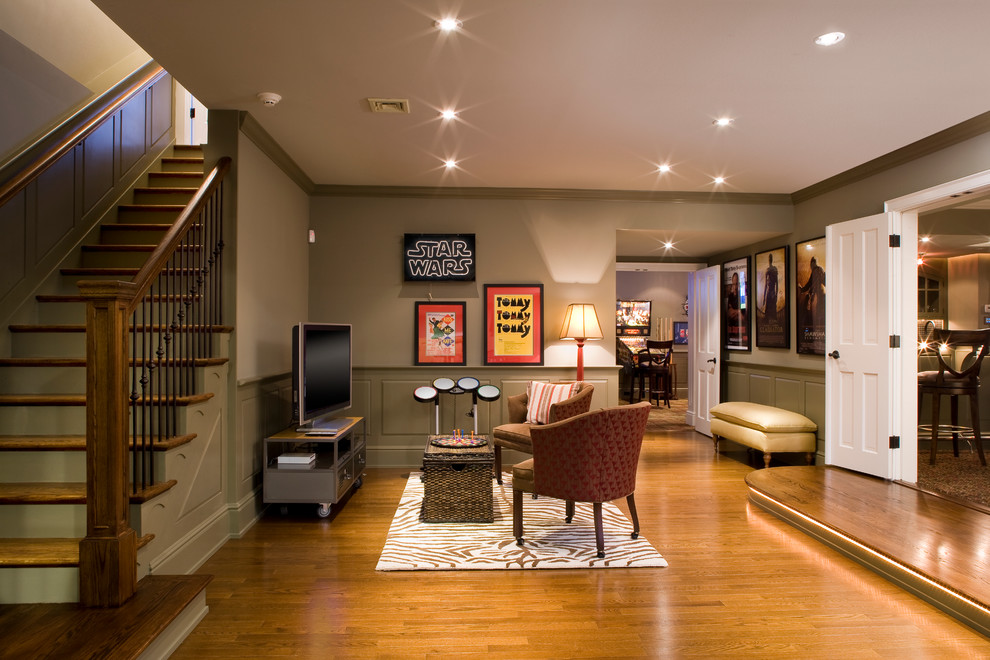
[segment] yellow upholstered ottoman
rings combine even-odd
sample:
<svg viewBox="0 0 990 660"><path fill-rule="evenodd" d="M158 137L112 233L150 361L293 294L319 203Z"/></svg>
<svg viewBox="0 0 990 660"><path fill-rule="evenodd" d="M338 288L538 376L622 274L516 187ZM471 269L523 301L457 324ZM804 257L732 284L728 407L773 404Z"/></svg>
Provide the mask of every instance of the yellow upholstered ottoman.
<svg viewBox="0 0 990 660"><path fill-rule="evenodd" d="M814 455L817 450L817 426L812 420L798 413L770 406L748 402L724 402L710 408L711 428L716 454L720 438L725 438L763 452L765 466L769 467L772 453L780 452L805 452L808 465L813 464Z"/></svg>

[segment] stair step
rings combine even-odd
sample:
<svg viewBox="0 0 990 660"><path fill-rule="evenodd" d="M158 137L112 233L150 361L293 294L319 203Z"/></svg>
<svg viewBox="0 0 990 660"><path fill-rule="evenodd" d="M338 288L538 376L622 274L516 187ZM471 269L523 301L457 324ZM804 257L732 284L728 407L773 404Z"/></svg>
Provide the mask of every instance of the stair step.
<svg viewBox="0 0 990 660"><path fill-rule="evenodd" d="M39 567L78 566L79 560L79 538L60 538L16 539L0 538L0 567Z"/></svg>
<svg viewBox="0 0 990 660"><path fill-rule="evenodd" d="M160 186L135 187L133 190L134 202L142 204L174 204L180 202L186 205L199 188L195 187L165 186Z"/></svg>
<svg viewBox="0 0 990 660"><path fill-rule="evenodd" d="M86 436L74 435L17 435L15 436L0 436L0 451L84 451L86 447ZM197 437L196 434L187 434L168 438L151 443L154 451L166 451L188 443Z"/></svg>
<svg viewBox="0 0 990 660"><path fill-rule="evenodd" d="M86 482L63 483L25 482L23 483L0 483L0 504L16 505L21 504L86 504ZM151 486L136 493L131 493L129 497L131 504L139 504L147 501L167 491L178 483L173 479Z"/></svg>
<svg viewBox="0 0 990 660"><path fill-rule="evenodd" d="M7 329L12 333L85 333L85 325L79 324L10 324ZM176 332L191 332L195 331L202 332L210 331L214 333L229 333L233 331L232 326L222 325L212 325L210 326L198 326L194 328L189 326L182 327ZM164 326L156 324L149 327L153 331L157 332L168 329ZM148 328L143 324L129 328L133 330L143 331Z"/></svg>
<svg viewBox="0 0 990 660"><path fill-rule="evenodd" d="M36 300L41 303L85 303L87 298L78 294L40 294L36 296ZM201 299L201 295L193 295L185 294L183 295L170 295L164 296L156 295L143 297L145 301L160 302L164 301L171 302L178 300L187 301L195 301Z"/></svg>
<svg viewBox="0 0 990 660"><path fill-rule="evenodd" d="M203 181L204 177L203 173L193 172L153 172L148 174L148 178L149 187L184 187L192 185L198 188Z"/></svg>
<svg viewBox="0 0 990 660"><path fill-rule="evenodd" d="M46 538L18 539L0 538L0 567L41 567L78 566L79 560L79 545L82 538ZM153 533L137 538L137 545L139 549L147 545L154 537Z"/></svg>
<svg viewBox="0 0 990 660"><path fill-rule="evenodd" d="M86 483L61 483L27 482L25 483L0 483L0 504L86 504Z"/></svg>
<svg viewBox="0 0 990 660"><path fill-rule="evenodd" d="M2 394L0 398L0 407L17 406L86 406L86 394ZM167 400L179 406L193 405L207 401L215 395L210 392L172 397ZM151 402L162 402L166 398L157 395L151 398ZM146 402L148 398L142 397L137 400L137 403L142 404Z"/></svg>
<svg viewBox="0 0 990 660"><path fill-rule="evenodd" d="M81 245L81 250L85 253L149 253L153 251L157 245L143 244L106 244L101 243ZM178 248L178 251L193 252L199 252L203 247L199 245L183 245Z"/></svg>
<svg viewBox="0 0 990 660"><path fill-rule="evenodd" d="M7 538L0 538L0 567L42 567L79 566L79 545L82 538L31 538L27 539ZM138 549L146 546L154 538L154 534L147 534L136 539Z"/></svg>
<svg viewBox="0 0 990 660"><path fill-rule="evenodd" d="M13 358L0 358L0 367L20 367L35 368L58 367L86 367L86 359L75 357L15 357ZM193 366L198 367L218 366L226 363L228 359L224 357L211 357L209 358L196 358L192 360ZM161 366L183 366L189 364L189 359L170 359L157 363ZM147 360L143 359L130 359L129 364L143 365Z"/></svg>
<svg viewBox="0 0 990 660"><path fill-rule="evenodd" d="M143 245L147 244L158 245L168 230L172 228L173 224L152 222L144 223L133 223L120 222L101 225L100 244L106 245L127 244Z"/></svg>
<svg viewBox="0 0 990 660"><path fill-rule="evenodd" d="M204 168L204 159L191 156L175 156L171 157L162 157L161 164L162 171L169 172L202 172Z"/></svg>
<svg viewBox="0 0 990 660"><path fill-rule="evenodd" d="M117 206L117 222L142 224L147 223L166 223L173 224L185 208L185 204L122 204Z"/></svg>

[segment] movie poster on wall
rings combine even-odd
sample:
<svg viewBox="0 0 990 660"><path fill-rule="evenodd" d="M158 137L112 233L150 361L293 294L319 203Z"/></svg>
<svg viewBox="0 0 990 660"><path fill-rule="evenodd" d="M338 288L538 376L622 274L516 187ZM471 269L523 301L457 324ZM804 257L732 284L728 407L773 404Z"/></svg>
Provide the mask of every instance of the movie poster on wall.
<svg viewBox="0 0 990 660"><path fill-rule="evenodd" d="M825 237L822 237L796 244L795 254L796 268L796 335L797 353L804 354L825 355L825 322L826 268Z"/></svg>
<svg viewBox="0 0 990 660"><path fill-rule="evenodd" d="M485 365L516 364L543 365L543 330L542 326L543 308L543 286L539 284L529 285L484 285L485 311Z"/></svg>
<svg viewBox="0 0 990 660"><path fill-rule="evenodd" d="M722 284L723 296L723 315L725 346L727 350L750 350L750 317L749 284L750 256L724 263Z"/></svg>
<svg viewBox="0 0 990 660"><path fill-rule="evenodd" d="M466 364L465 340L466 314L466 303L462 301L452 302L416 301L415 306L415 342L414 365L440 364L461 365Z"/></svg>
<svg viewBox="0 0 990 660"><path fill-rule="evenodd" d="M789 309L787 295L787 256L788 250L787 245L767 251L758 253L755 258L756 294L755 304L756 316L756 346L762 348L789 348Z"/></svg>

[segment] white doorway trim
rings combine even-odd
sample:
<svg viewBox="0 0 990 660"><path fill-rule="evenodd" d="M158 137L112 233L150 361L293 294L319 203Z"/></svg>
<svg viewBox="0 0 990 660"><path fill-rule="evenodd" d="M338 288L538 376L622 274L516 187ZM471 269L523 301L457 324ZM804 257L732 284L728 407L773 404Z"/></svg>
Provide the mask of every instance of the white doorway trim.
<svg viewBox="0 0 990 660"><path fill-rule="evenodd" d="M901 261L902 282L915 282L917 274L917 222L919 213L951 207L980 194L990 193L990 169L884 202L885 210L901 215L902 240ZM917 397L904 395L901 410L901 450L895 450L892 478L914 483L917 481ZM902 359L900 367L904 382L915 382L917 378L917 351L913 349L915 337L903 336L902 341ZM897 295L913 313L916 319L916 296L903 290L896 292L897 281L891 281L891 296ZM905 323L904 332L908 332L910 325ZM904 388L909 393L912 388Z"/></svg>

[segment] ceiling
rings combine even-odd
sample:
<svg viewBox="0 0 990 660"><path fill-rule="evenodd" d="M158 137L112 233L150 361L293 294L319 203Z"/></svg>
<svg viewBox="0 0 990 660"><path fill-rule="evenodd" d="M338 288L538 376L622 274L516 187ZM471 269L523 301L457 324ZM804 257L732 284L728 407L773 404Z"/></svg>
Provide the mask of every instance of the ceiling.
<svg viewBox="0 0 990 660"><path fill-rule="evenodd" d="M248 110L316 185L472 187L789 194L990 110L990 85L973 84L986 78L990 2L979 0L693 0L459 0L210 0L173 0L165 5L143 0L94 0L119 26L209 108ZM408 99L410 113L372 113L368 97ZM815 36L834 30L846 32L846 40L828 49L814 44ZM449 35L435 28L434 21L456 15L462 27ZM277 92L283 100L268 108L256 99L259 92ZM721 115L735 119L727 128L712 124ZM456 109L455 119L442 120L440 110ZM672 167L665 175L656 170L664 162Z"/></svg>

